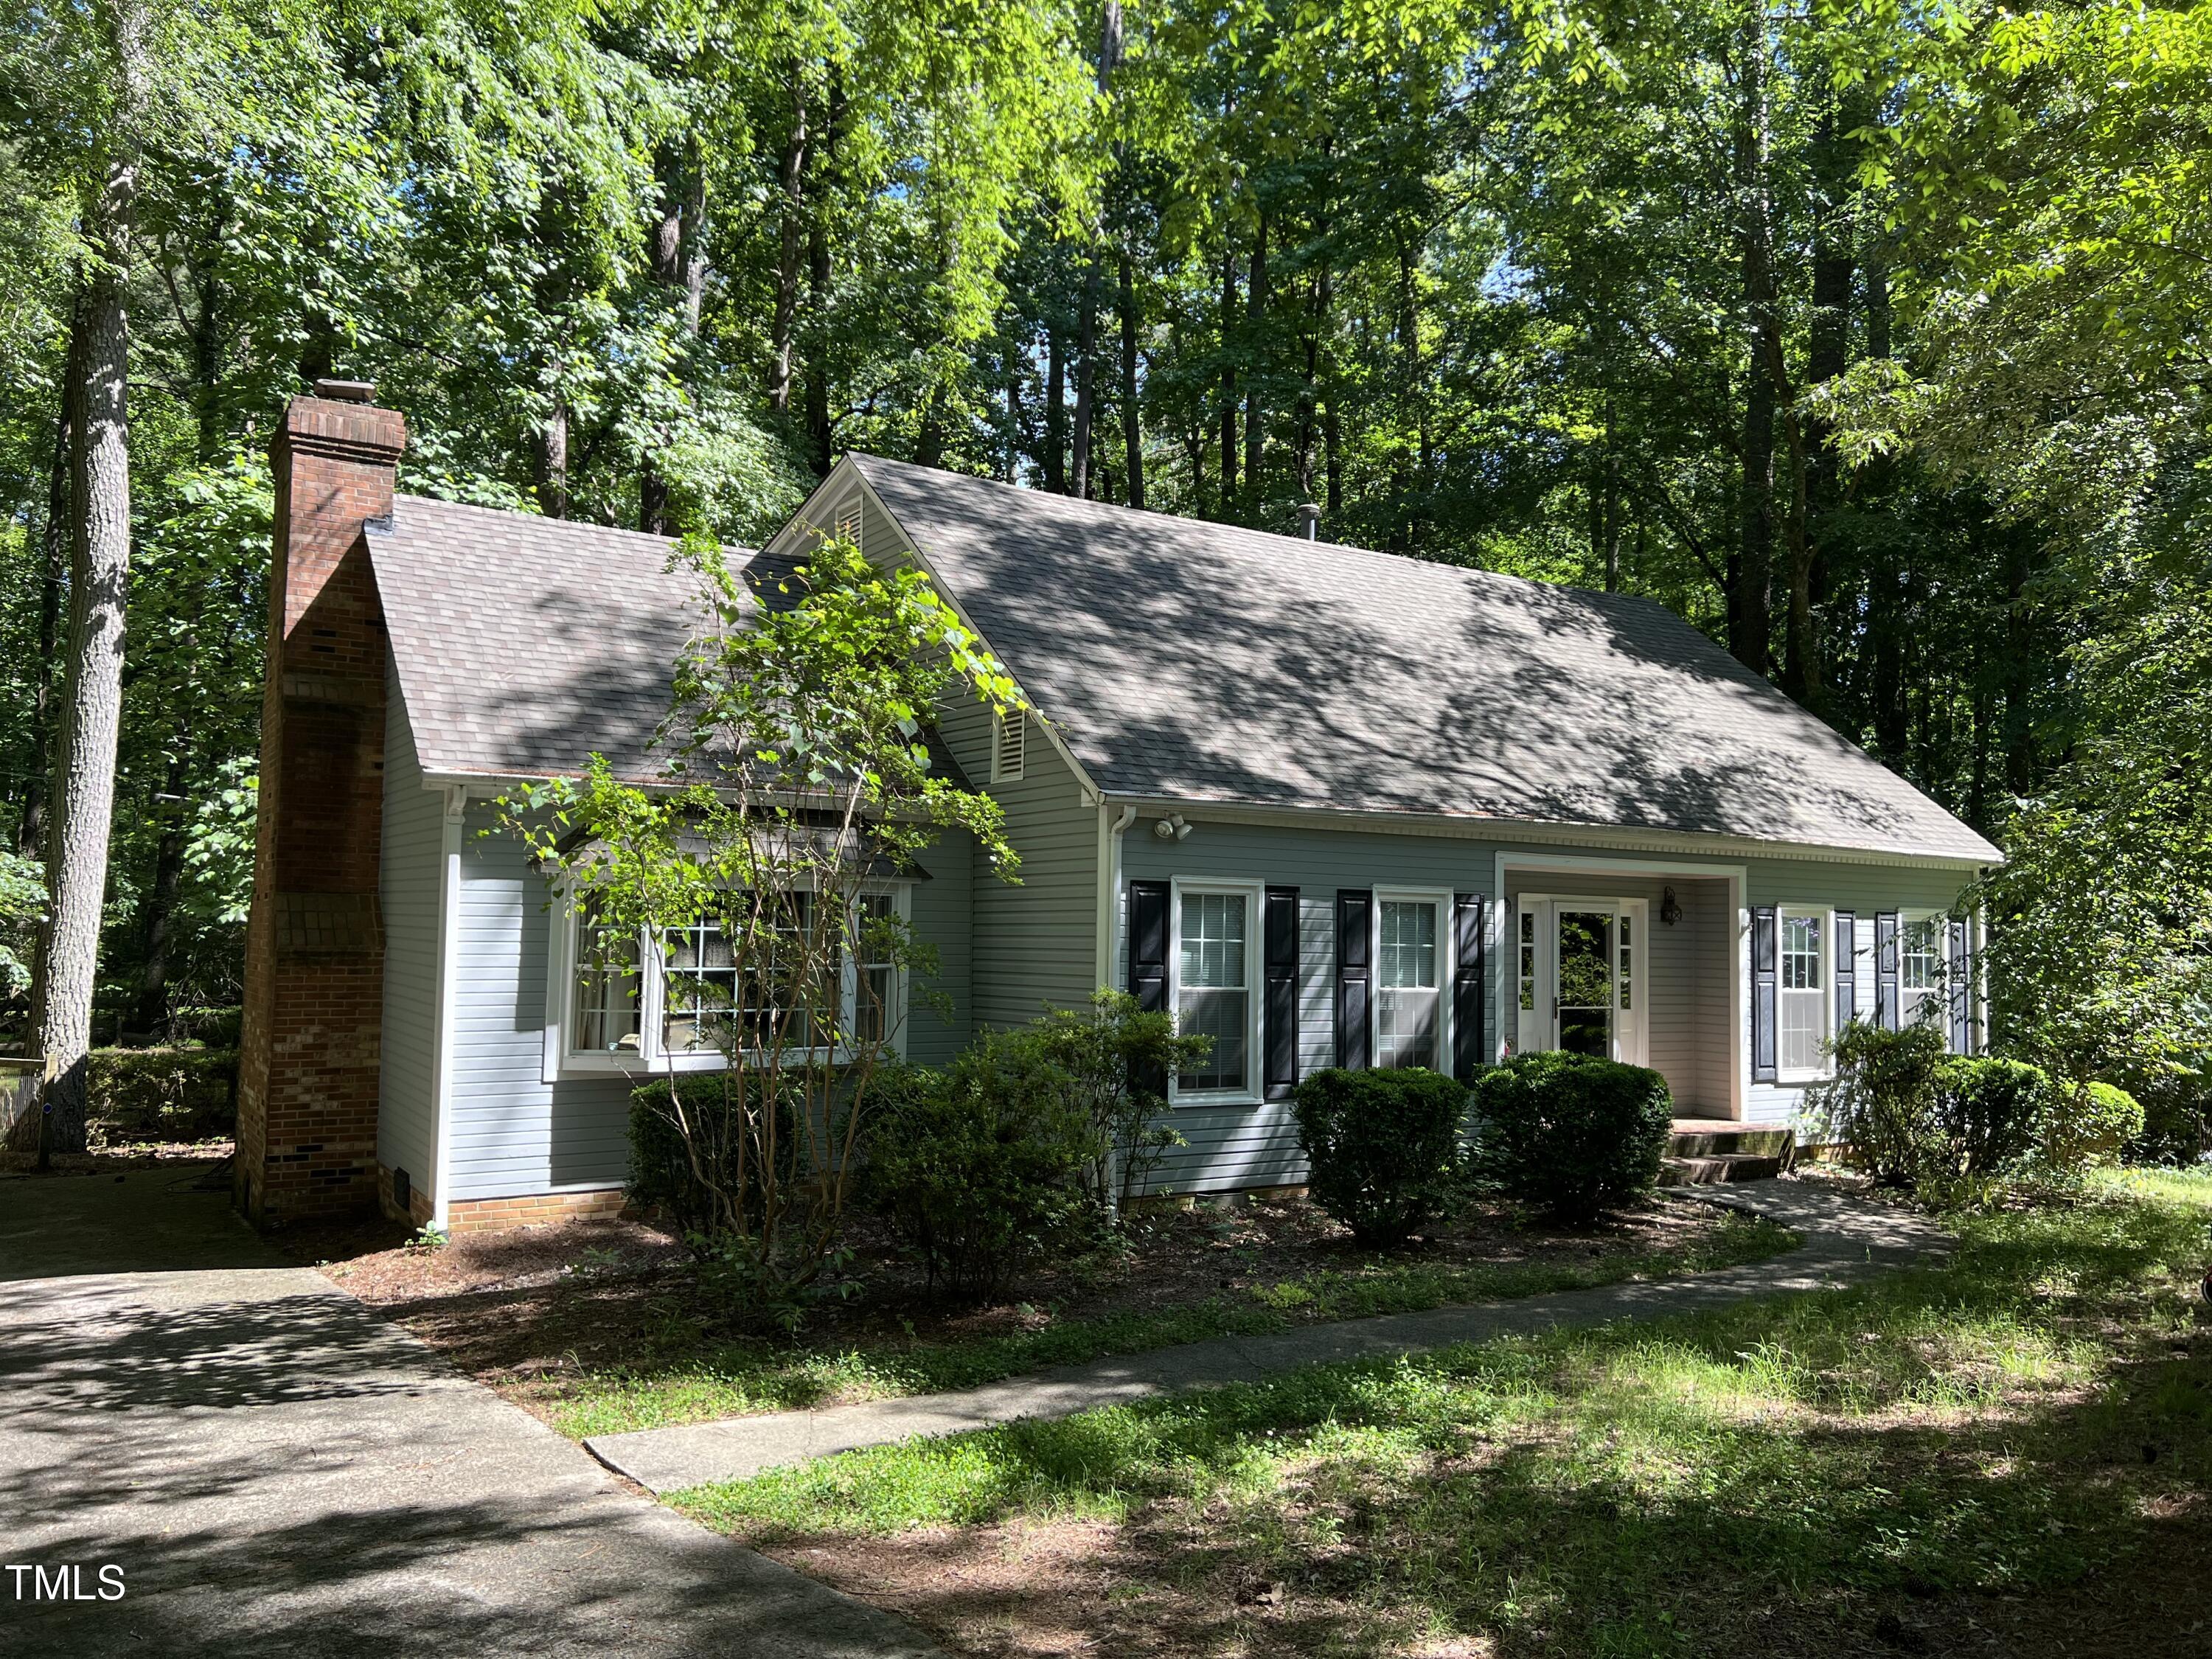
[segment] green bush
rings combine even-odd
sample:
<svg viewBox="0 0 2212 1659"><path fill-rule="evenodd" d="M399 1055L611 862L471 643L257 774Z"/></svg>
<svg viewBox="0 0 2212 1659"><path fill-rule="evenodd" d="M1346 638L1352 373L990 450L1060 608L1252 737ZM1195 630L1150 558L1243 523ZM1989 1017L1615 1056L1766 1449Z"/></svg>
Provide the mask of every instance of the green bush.
<svg viewBox="0 0 2212 1659"><path fill-rule="evenodd" d="M1912 1187L1942 1167L1951 1148L1938 1114L1938 1084L1946 1060L1941 1032L1921 1022L1892 1031L1855 1019L1832 1039L1835 1073L1806 1091L1805 1109L1811 1139L1842 1146L1850 1162L1883 1185Z"/></svg>
<svg viewBox="0 0 2212 1659"><path fill-rule="evenodd" d="M1474 1091L1477 1127L1468 1168L1476 1184L1567 1218L1589 1219L1605 1209L1633 1201L1654 1189L1672 1130L1672 1097L1664 1078L1656 1071L1590 1056L1549 1052L1520 1055L1478 1076Z"/></svg>
<svg viewBox="0 0 2212 1659"><path fill-rule="evenodd" d="M639 1208L662 1210L696 1250L705 1251L708 1236L721 1231L729 1212L717 1194L741 1194L745 1214L752 1215L762 1194L755 1139L747 1133L741 1091L746 1074L717 1071L659 1078L633 1091L629 1121L630 1161L628 1195ZM777 1142L780 1161L787 1162L800 1152L790 1099L783 1104Z"/></svg>
<svg viewBox="0 0 2212 1659"><path fill-rule="evenodd" d="M1456 1080L1422 1068L1357 1071L1332 1067L1311 1074L1298 1085L1293 1101L1300 1143L1310 1164L1309 1189L1316 1202L1369 1245L1397 1244L1449 1208L1457 1185L1460 1131L1466 1115L1468 1091Z"/></svg>
<svg viewBox="0 0 2212 1659"><path fill-rule="evenodd" d="M1807 1111L1823 1137L1844 1144L1852 1162L1884 1184L1945 1188L1954 1182L2019 1177L2064 1177L2117 1156L2143 1129L2143 1109L2127 1092L2101 1082L2071 1087L2036 1066L2008 1059L1945 1055L1938 1031L1923 1025L1889 1033L1856 1022L1835 1040L1836 1073L1808 1093Z"/></svg>
<svg viewBox="0 0 2212 1659"><path fill-rule="evenodd" d="M2067 1171L2112 1163L2145 1130L2145 1109L2131 1094L2112 1084L2092 1080L2077 1091L2060 1087L2053 1089L2050 1114L2039 1133L2041 1162L2055 1170Z"/></svg>
<svg viewBox="0 0 2212 1659"><path fill-rule="evenodd" d="M190 1140L231 1133L235 1127L238 1052L234 1048L94 1049L88 1056L88 1116L128 1138Z"/></svg>
<svg viewBox="0 0 2212 1659"><path fill-rule="evenodd" d="M1934 1073L1935 1133L1929 1139L1929 1154L1944 1166L1941 1173L1990 1177L2014 1170L2034 1158L2057 1109L2056 1091L2047 1073L2033 1065L2001 1058L1946 1056Z"/></svg>
<svg viewBox="0 0 2212 1659"><path fill-rule="evenodd" d="M1070 1079L1033 1032L988 1033L940 1072L904 1067L878 1078L864 1182L866 1196L923 1260L932 1288L966 1299L987 1295L1035 1261L1083 1240L1097 1212L1084 1183L1102 1151L1100 1133L1087 1115L1073 1103Z"/></svg>

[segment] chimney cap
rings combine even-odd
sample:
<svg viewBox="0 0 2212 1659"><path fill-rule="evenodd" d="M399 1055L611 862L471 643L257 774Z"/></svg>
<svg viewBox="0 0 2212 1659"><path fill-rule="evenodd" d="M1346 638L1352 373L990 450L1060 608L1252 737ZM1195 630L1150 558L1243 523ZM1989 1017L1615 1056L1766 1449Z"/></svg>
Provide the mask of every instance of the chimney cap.
<svg viewBox="0 0 2212 1659"><path fill-rule="evenodd" d="M361 404L373 403L374 392L374 382L325 378L314 382L313 395L326 399Z"/></svg>
<svg viewBox="0 0 2212 1659"><path fill-rule="evenodd" d="M1321 505L1312 502L1302 502L1297 507L1304 536L1309 540L1316 539L1318 520L1322 512Z"/></svg>

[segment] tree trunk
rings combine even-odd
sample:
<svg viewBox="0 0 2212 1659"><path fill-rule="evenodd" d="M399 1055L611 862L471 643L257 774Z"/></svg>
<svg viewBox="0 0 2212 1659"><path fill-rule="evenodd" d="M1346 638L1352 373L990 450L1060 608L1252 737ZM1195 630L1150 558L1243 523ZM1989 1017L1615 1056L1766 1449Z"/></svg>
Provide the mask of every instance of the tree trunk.
<svg viewBox="0 0 2212 1659"><path fill-rule="evenodd" d="M705 276L703 246L704 169L694 143L663 150L659 216L653 228L648 263L655 283L683 295L684 337L688 354L698 337ZM650 533L666 535L675 532L668 484L654 454L643 456L640 473L640 528Z"/></svg>
<svg viewBox="0 0 2212 1659"><path fill-rule="evenodd" d="M1140 404L1139 395L1139 320L1137 315L1132 255L1126 244L1119 253L1119 310L1121 314L1121 416L1123 430L1127 505L1140 511L1146 507Z"/></svg>
<svg viewBox="0 0 2212 1659"><path fill-rule="evenodd" d="M35 669L27 734L23 793L18 825L18 848L23 857L38 858L43 854L46 830L48 794L53 763L50 744L54 711L53 687L58 648L60 599L67 574L70 513L71 386L76 375L74 358L65 370L62 411L54 422L54 448L42 550Z"/></svg>
<svg viewBox="0 0 2212 1659"><path fill-rule="evenodd" d="M113 48L120 95L113 120L118 135L98 195L87 211L87 235L100 260L86 278L72 354L80 368L71 382L73 517L70 660L58 750L47 872L51 905L35 1017L45 1069L46 1123L41 1151L82 1152L86 1142L87 1068L107 866L120 710L126 594L131 546L131 491L127 394L131 338L125 294L138 179L136 134L146 79L143 0L124 0L112 12Z"/></svg>
<svg viewBox="0 0 2212 1659"><path fill-rule="evenodd" d="M1220 461L1219 516L1224 520L1235 520L1237 491L1236 343L1237 333L1237 279L1235 253L1232 250L1224 252L1219 328L1221 362L1219 434Z"/></svg>
<svg viewBox="0 0 2212 1659"><path fill-rule="evenodd" d="M1324 404L1322 423L1326 484L1325 511L1333 526L1342 507L1342 455L1340 417L1337 402L1332 392Z"/></svg>
<svg viewBox="0 0 2212 1659"><path fill-rule="evenodd" d="M830 391L828 359L831 323L830 313L833 266L829 239L829 197L836 181L838 151L846 118L847 101L842 79L834 79L829 89L827 116L814 167L810 169L805 371L805 416L811 461L818 476L826 476L834 462L834 428L830 413Z"/></svg>
<svg viewBox="0 0 2212 1659"><path fill-rule="evenodd" d="M178 744L167 770L164 792L170 799L161 804L167 819L157 843L154 879L148 894L143 925L143 963L134 1024L141 1033L159 1034L167 1024L168 949L181 882L185 838L185 809L181 798L186 787L189 720L179 730Z"/></svg>
<svg viewBox="0 0 2212 1659"><path fill-rule="evenodd" d="M1097 319L1101 276L1097 254L1095 249L1086 255L1085 281L1079 310L1072 465L1068 493L1079 499L1087 499L1090 494L1090 465L1095 377Z"/></svg>
<svg viewBox="0 0 2212 1659"><path fill-rule="evenodd" d="M1056 319L1048 325L1047 413L1043 477L1046 489L1062 494L1066 489L1065 458L1066 436L1066 356L1062 334Z"/></svg>
<svg viewBox="0 0 2212 1659"><path fill-rule="evenodd" d="M1768 199L1766 52L1763 0L1755 0L1741 31L1741 100L1735 138L1740 257L1746 311L1747 357L1738 549L1732 565L1728 618L1730 651L1744 665L1764 676L1771 667L1770 595L1773 538L1774 383L1767 357L1768 337L1778 330L1771 263L1771 204Z"/></svg>
<svg viewBox="0 0 2212 1659"><path fill-rule="evenodd" d="M537 451L534 459L536 489L541 512L549 518L566 519L569 503L568 489L569 414L564 399L556 396L547 411L537 436Z"/></svg>
<svg viewBox="0 0 2212 1659"><path fill-rule="evenodd" d="M808 115L805 90L798 65L792 66L792 122L778 174L781 204L779 246L770 337L770 359L767 388L770 408L779 417L789 414L793 373L793 343L802 266L807 246L805 185L808 135Z"/></svg>
<svg viewBox="0 0 2212 1659"><path fill-rule="evenodd" d="M1247 376L1243 412L1245 523L1258 525L1264 508L1264 416L1261 375L1256 372ZM1266 349L1270 222L1265 212L1259 216L1247 294L1249 346L1256 356Z"/></svg>

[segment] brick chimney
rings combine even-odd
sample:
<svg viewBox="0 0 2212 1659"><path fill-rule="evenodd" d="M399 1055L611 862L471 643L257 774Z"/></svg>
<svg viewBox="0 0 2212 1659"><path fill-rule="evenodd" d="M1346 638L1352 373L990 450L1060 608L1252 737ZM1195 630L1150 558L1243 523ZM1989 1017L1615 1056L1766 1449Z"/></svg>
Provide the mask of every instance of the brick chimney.
<svg viewBox="0 0 2212 1659"><path fill-rule="evenodd" d="M271 447L276 497L254 881L245 974L234 1192L239 1206L256 1223L371 1208L378 1203L377 1127L383 946L378 900L385 732L386 636L363 526L389 517L406 428L399 413L371 405L372 387L361 382L324 380L290 404Z"/></svg>

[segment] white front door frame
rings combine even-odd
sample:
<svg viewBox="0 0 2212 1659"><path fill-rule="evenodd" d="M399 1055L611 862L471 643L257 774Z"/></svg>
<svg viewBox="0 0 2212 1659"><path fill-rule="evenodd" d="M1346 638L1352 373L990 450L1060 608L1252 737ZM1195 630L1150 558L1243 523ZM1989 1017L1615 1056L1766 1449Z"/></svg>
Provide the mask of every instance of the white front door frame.
<svg viewBox="0 0 2212 1659"><path fill-rule="evenodd" d="M1634 1066L1649 1064L1648 991L1648 900L1615 896L1523 892L1516 900L1518 915L1534 915L1535 980L1528 1024L1539 1041L1530 1042L1526 1030L1516 1030L1516 1052L1555 1048L1558 1036L1559 926L1562 914L1602 914L1610 920L1607 972L1612 994L1610 1032L1613 1058ZM1620 922L1625 918L1630 922L1630 970L1625 977L1620 970Z"/></svg>
<svg viewBox="0 0 2212 1659"><path fill-rule="evenodd" d="M1581 888L1601 885L1591 878L1596 872L1635 877L1724 879L1728 884L1728 908L1732 921L1730 951L1733 969L1729 975L1728 1026L1735 1053L1729 1068L1729 1118L1741 1121L1746 1117L1750 1080L1747 1023L1750 939L1747 865L1717 861L1702 863L1499 850L1494 856L1494 910L1500 921L1493 940L1502 971L1495 975L1492 1013L1502 1043L1507 1033L1518 1033L1518 935L1504 926L1509 894L1508 873L1541 878L1556 872ZM1638 930L1648 939L1649 926Z"/></svg>

